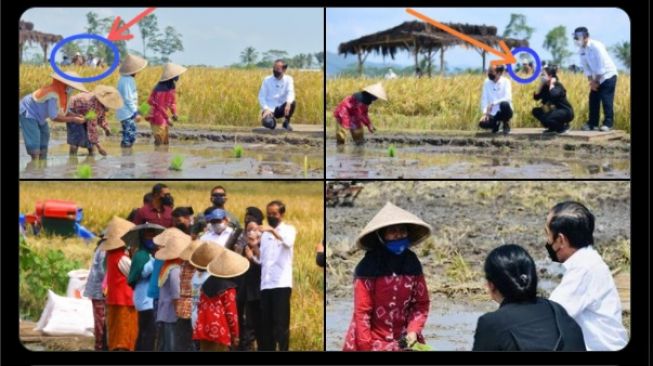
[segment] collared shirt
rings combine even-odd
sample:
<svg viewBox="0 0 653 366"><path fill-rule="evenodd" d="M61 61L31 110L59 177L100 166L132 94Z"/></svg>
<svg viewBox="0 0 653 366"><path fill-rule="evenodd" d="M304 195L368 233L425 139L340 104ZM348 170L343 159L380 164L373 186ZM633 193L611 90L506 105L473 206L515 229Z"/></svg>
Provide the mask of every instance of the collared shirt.
<svg viewBox="0 0 653 366"><path fill-rule="evenodd" d="M588 351L615 351L624 348L628 341L628 335L622 323L622 309L620 299L610 270L600 256L592 247L588 246L578 250L562 264L566 270L561 282L551 294L550 299L562 305L572 318L576 320L583 332L584 340Z"/></svg>
<svg viewBox="0 0 653 366"><path fill-rule="evenodd" d="M116 118L121 121L131 118L138 112L138 93L134 77L124 75L119 78L117 89L123 100L123 106L116 111Z"/></svg>
<svg viewBox="0 0 653 366"><path fill-rule="evenodd" d="M19 106L19 114L24 115L28 118L36 119L41 125L47 124L47 119L54 119L58 115L59 111L58 102L56 98L51 98L41 103L34 100L31 93L21 99Z"/></svg>
<svg viewBox="0 0 653 366"><path fill-rule="evenodd" d="M141 273L141 276L136 285L134 289L134 305L137 311L142 311L149 310L153 309L153 299L147 295L149 286L150 280L153 270L154 259L151 255L149 261L145 265Z"/></svg>
<svg viewBox="0 0 653 366"><path fill-rule="evenodd" d="M261 271L261 290L267 289L292 287L292 269L293 249L296 236L296 230L294 226L281 222L274 230L281 236L282 240L277 239L272 233L264 232L261 237L260 251Z"/></svg>
<svg viewBox="0 0 653 366"><path fill-rule="evenodd" d="M162 206L162 210L158 211L153 205L148 203L139 209L136 214L134 220L134 224L139 225L147 223L156 224L160 225L166 228L173 227L172 208L168 206Z"/></svg>
<svg viewBox="0 0 653 366"><path fill-rule="evenodd" d="M493 105L490 111L490 115L494 116L499 111L501 102L508 102L512 106L512 96L510 79L502 75L497 82L487 79L486 79L483 86L481 101L481 109L482 113L486 112L487 107L491 104Z"/></svg>
<svg viewBox="0 0 653 366"><path fill-rule="evenodd" d="M199 240L212 242L224 247L234 230L230 227L226 227L220 234L216 233L211 229L201 236Z"/></svg>
<svg viewBox="0 0 653 366"><path fill-rule="evenodd" d="M371 123L368 113L368 105L358 101L352 94L343 100L336 108L334 112L334 116L339 124L346 129L357 129L364 126L370 127Z"/></svg>
<svg viewBox="0 0 653 366"><path fill-rule="evenodd" d="M160 288L159 295L159 299L156 317L157 322L175 323L178 320L174 302L180 298L180 270L179 266L175 266L168 271L170 271L167 280Z"/></svg>
<svg viewBox="0 0 653 366"><path fill-rule="evenodd" d="M275 108L285 103L292 103L295 99L294 82L292 77L288 75L284 75L281 80L277 79L272 74L263 80L258 97L260 106L262 110L270 110L274 112Z"/></svg>
<svg viewBox="0 0 653 366"><path fill-rule="evenodd" d="M96 300L100 300L104 299L104 295L102 289L102 284L105 274L105 270L103 264L106 255L106 251L96 249L93 258L90 271L88 276L87 281L84 292L84 296L88 298Z"/></svg>
<svg viewBox="0 0 653 366"><path fill-rule="evenodd" d="M601 42L591 39L590 39L586 47L581 47L579 53L581 63L585 75L593 78L598 76L600 84L601 83L617 74L617 69L606 48Z"/></svg>

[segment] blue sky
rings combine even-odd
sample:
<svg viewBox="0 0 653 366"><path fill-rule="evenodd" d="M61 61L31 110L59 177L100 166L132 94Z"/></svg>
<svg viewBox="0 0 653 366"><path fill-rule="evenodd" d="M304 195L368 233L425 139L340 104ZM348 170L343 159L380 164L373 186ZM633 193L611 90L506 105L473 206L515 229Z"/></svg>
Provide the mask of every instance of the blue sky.
<svg viewBox="0 0 653 366"><path fill-rule="evenodd" d="M509 22L511 13L518 13L526 15L529 25L535 28L529 44L543 59L550 59L550 54L542 46L546 33L557 25L564 25L570 34L577 26L586 26L590 32L590 36L602 42L608 47L619 42L630 41L630 22L627 14L618 8L416 8L414 9L438 21L491 25L496 26L500 35ZM417 19L405 12L405 8L328 8L326 20L327 27L326 34L327 43L325 48L330 52L337 52L337 48L340 43L393 27L405 21ZM450 67L481 67L481 56L474 50L458 47L446 51L445 60ZM408 52L401 52L393 61L388 57L386 62L407 65L413 65L413 58ZM372 54L367 58L367 62L383 62L383 57ZM566 63L577 63L577 56L573 55ZM569 46L571 50L576 51L570 36ZM613 58L619 68L624 68L619 61ZM351 54L348 59L355 61ZM488 57L487 62L494 57Z"/></svg>
<svg viewBox="0 0 653 366"><path fill-rule="evenodd" d="M184 51L172 55L173 62L184 64L202 64L216 66L225 66L239 61L239 54L246 46L252 46L259 51L265 51L269 49L282 49L293 55L300 53L315 53L323 50L324 40L324 15L323 8L157 8L154 13L157 17L160 30L170 25L183 35ZM111 16L119 16L126 21L130 20L145 8L32 8L22 15L21 20L33 22L36 30L61 35L65 37L84 32L87 12L94 11L102 17ZM142 43L136 24L133 39L127 42L128 48L142 51Z"/></svg>

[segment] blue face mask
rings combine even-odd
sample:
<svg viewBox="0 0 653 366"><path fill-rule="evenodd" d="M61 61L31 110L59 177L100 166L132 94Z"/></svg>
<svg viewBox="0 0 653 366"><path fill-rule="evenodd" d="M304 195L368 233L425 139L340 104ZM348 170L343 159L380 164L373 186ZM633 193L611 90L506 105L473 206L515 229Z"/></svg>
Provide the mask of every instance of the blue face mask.
<svg viewBox="0 0 653 366"><path fill-rule="evenodd" d="M153 239L149 239L144 242L144 247L149 250L155 249L154 248L155 245Z"/></svg>
<svg viewBox="0 0 653 366"><path fill-rule="evenodd" d="M404 239L399 239L395 240L387 241L385 245L387 249L391 252L396 255L399 255L409 246L410 242L409 238L402 238Z"/></svg>

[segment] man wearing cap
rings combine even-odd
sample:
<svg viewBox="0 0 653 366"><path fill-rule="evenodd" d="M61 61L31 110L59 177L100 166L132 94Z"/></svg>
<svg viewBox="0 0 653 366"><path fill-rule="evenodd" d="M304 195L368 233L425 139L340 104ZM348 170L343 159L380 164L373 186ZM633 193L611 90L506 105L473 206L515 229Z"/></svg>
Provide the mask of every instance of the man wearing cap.
<svg viewBox="0 0 653 366"><path fill-rule="evenodd" d="M138 108L138 93L135 78L136 74L144 69L148 63L145 59L128 53L119 70L121 76L118 81L117 88L124 102L124 106L116 111L116 118L121 121L122 131L121 147L128 148L134 144L136 137L136 122L140 121L141 117Z"/></svg>
<svg viewBox="0 0 653 366"><path fill-rule="evenodd" d="M227 210L226 210L225 206L228 200L226 189L223 186L219 185L212 188L210 200L213 205L204 210L204 215L209 215L213 211L218 208L224 210L228 221L228 225L235 230L240 229L240 224L238 218Z"/></svg>
<svg viewBox="0 0 653 366"><path fill-rule="evenodd" d="M283 128L291 132L290 120L294 112L296 106L294 86L294 82L292 77L285 74L288 66L283 59L276 59L273 65L273 75L268 76L264 79L260 89L258 97L261 110L262 123L264 127L275 130L277 118L284 118Z"/></svg>
<svg viewBox="0 0 653 366"><path fill-rule="evenodd" d="M200 237L200 240L212 242L223 247L227 245L234 231L228 224L225 211L221 209L215 209L210 214L205 216L206 221L208 224L208 231Z"/></svg>
<svg viewBox="0 0 653 366"><path fill-rule="evenodd" d="M86 124L67 123L67 142L70 146L69 155L76 155L79 147L88 148L89 155L93 155L96 147L100 155L107 156L106 150L100 145L99 140L98 126L104 130L106 136L110 136L110 131L106 114L110 108L114 110L122 107L123 102L118 90L110 86L99 85L90 93L78 93L71 98L69 111L73 114L84 116Z"/></svg>
<svg viewBox="0 0 653 366"><path fill-rule="evenodd" d="M603 104L604 119L603 124L600 128L601 131L609 131L613 128L614 116L613 105L617 79L617 69L606 48L601 42L589 38L589 30L585 27L579 27L575 29L573 36L575 43L579 48L580 61L584 72L588 79L590 88L589 99L589 120L581 129L585 131L591 131L599 128L600 108Z"/></svg>
<svg viewBox="0 0 653 366"><path fill-rule="evenodd" d="M70 100L73 90L89 92L81 83L66 79L56 73L51 73L52 83L41 88L23 97L19 104L19 122L27 152L34 161L41 159L46 160L50 135L48 120L55 122L84 124L86 120L81 116L67 115ZM67 72L69 76L80 77L75 72Z"/></svg>
<svg viewBox="0 0 653 366"><path fill-rule="evenodd" d="M172 208L174 205L174 200L171 194L168 186L162 183L156 183L152 189L152 199L151 203L145 203L137 212L133 222L138 225L146 223L158 224L166 228L173 227Z"/></svg>
<svg viewBox="0 0 653 366"><path fill-rule="evenodd" d="M258 350L272 351L276 350L287 351L289 344L290 302L292 286L292 270L293 250L297 232L294 226L288 224L282 221L286 211L285 203L276 200L269 203L266 208L266 217L269 225L261 225L258 229L262 232L260 245L261 279L261 342Z"/></svg>
<svg viewBox="0 0 653 366"><path fill-rule="evenodd" d="M344 144L346 140L347 130L349 130L355 143L359 145L364 142L364 125L368 129L370 133L374 133L376 129L372 124L368 114L369 105L376 100L379 99L387 101L387 97L384 89L381 83L376 83L365 88L361 91L346 97L335 109L334 114L337 123L336 128L336 136L337 144Z"/></svg>

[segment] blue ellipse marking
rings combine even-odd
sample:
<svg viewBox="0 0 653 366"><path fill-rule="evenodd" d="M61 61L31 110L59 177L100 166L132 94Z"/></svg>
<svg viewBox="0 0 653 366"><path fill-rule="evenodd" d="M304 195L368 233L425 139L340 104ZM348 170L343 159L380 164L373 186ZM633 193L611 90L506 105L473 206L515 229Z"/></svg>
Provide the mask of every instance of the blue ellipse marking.
<svg viewBox="0 0 653 366"><path fill-rule="evenodd" d="M538 78L541 71L541 61L537 53L532 49L528 47L519 47L512 50L511 53L516 56L518 53L525 52L531 55L535 60L535 68L533 74L528 78L521 78L513 71L512 64L507 64L507 70L512 79L519 83L526 84L530 83L534 81Z"/></svg>
<svg viewBox="0 0 653 366"><path fill-rule="evenodd" d="M89 82L97 81L107 77L118 67L120 60L120 54L118 48L113 42L106 38L95 34L77 34L72 36L65 38L56 44L52 50L50 56L50 65L57 74L68 80L84 83ZM56 63L55 58L57 52L61 47L67 43L78 39L95 39L107 45L112 51L114 56L112 64L106 71L96 76L83 78L84 77L76 77L69 75L62 71Z"/></svg>

